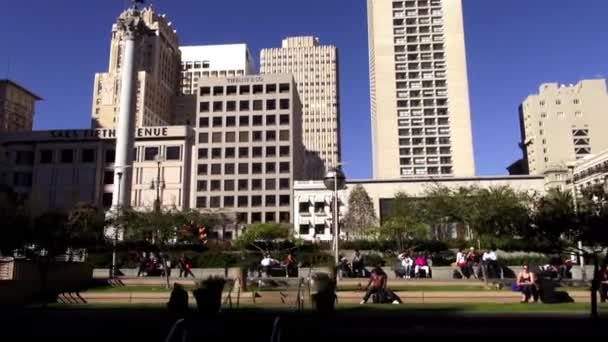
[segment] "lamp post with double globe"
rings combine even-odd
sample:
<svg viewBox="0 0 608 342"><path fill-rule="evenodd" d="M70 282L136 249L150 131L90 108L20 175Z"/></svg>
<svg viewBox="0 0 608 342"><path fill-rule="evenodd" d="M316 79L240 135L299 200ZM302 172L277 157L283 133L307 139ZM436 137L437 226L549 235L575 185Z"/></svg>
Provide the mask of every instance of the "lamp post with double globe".
<svg viewBox="0 0 608 342"><path fill-rule="evenodd" d="M324 184L328 190L333 191L332 210L333 236L333 248L335 259L336 266L340 263L339 256L339 213L338 190L341 190L345 188L345 176L340 166L328 170L324 179Z"/></svg>

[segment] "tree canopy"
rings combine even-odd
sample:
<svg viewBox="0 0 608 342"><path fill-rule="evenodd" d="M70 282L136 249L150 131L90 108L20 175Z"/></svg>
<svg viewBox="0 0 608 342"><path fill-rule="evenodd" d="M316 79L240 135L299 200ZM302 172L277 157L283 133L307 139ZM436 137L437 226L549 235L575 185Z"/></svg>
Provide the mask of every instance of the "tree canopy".
<svg viewBox="0 0 608 342"><path fill-rule="evenodd" d="M356 184L350 193L348 201L348 211L343 219L343 224L345 232L351 236L360 237L365 235L369 230L377 227L378 222L372 200L363 186Z"/></svg>

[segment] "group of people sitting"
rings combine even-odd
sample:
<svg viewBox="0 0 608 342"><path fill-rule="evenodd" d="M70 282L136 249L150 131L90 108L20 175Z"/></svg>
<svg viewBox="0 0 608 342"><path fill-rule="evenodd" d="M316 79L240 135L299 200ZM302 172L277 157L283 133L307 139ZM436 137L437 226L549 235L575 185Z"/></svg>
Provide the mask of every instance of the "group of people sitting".
<svg viewBox="0 0 608 342"><path fill-rule="evenodd" d="M260 266L258 269L258 276L261 277L263 273L267 277L279 276L292 277L298 277L298 266L297 261L293 253L288 253L283 262L273 258L269 252L265 252L260 262Z"/></svg>
<svg viewBox="0 0 608 342"><path fill-rule="evenodd" d="M478 279L482 278L497 279L502 277L502 273L500 265L498 263L496 249L494 246L490 249L485 251L477 252L473 246L466 252L461 247L456 255L456 271L461 278L473 278Z"/></svg>
<svg viewBox="0 0 608 342"><path fill-rule="evenodd" d="M338 266L338 271L341 277L346 278L364 278L369 276L369 273L366 269L363 255L361 254L359 250L355 250L353 255L352 260L349 261L345 256L340 256L340 262Z"/></svg>
<svg viewBox="0 0 608 342"><path fill-rule="evenodd" d="M427 253L422 253L416 254L410 251L406 251L399 254L398 258L400 262L400 267L395 268L395 273L398 278L410 279L411 278L431 278L432 274L431 269L432 261L430 257Z"/></svg>

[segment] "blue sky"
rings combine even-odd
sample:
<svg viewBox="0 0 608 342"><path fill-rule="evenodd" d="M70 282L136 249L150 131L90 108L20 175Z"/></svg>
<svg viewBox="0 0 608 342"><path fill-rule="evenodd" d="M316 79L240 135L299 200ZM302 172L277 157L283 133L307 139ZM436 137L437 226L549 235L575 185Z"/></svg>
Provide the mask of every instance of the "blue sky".
<svg viewBox="0 0 608 342"><path fill-rule="evenodd" d="M506 174L505 167L521 155L517 147L519 136L517 109L519 103L543 82L574 83L581 78L608 77L608 0L512 0L506 1L464 0L465 21L475 152L478 175ZM296 1L274 0L154 0L154 7L168 16L175 26L183 45L233 43L246 42L256 57L261 48L279 46L282 38L291 35L317 35L324 43L338 45L340 55L343 156L348 176L354 178L371 178L371 147L369 117L369 88L365 0L318 0ZM8 56L11 60L10 77L44 97L39 107L35 123L35 129L66 128L83 128L89 126L94 73L107 70L111 25L128 1L122 0L32 0L26 1L0 0L0 78L6 78Z"/></svg>

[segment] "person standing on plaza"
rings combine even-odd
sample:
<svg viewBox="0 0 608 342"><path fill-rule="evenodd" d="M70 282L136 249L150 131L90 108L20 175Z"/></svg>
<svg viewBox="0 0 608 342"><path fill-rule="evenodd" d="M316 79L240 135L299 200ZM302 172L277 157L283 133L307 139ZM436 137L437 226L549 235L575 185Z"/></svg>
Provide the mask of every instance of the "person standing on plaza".
<svg viewBox="0 0 608 342"><path fill-rule="evenodd" d="M354 273L355 277L363 277L365 272L362 270L364 270L364 266L363 257L358 249L356 249L352 260L352 270Z"/></svg>
<svg viewBox="0 0 608 342"><path fill-rule="evenodd" d="M476 252L474 247L470 247L470 249L468 253L466 258L467 260L467 266L470 273L475 279L478 279L479 270L480 258L479 254Z"/></svg>
<svg viewBox="0 0 608 342"><path fill-rule="evenodd" d="M459 273L461 275L462 279L471 277L470 276L470 272L467 268L467 262L465 254L463 248L460 248L456 255L456 269Z"/></svg>

